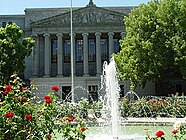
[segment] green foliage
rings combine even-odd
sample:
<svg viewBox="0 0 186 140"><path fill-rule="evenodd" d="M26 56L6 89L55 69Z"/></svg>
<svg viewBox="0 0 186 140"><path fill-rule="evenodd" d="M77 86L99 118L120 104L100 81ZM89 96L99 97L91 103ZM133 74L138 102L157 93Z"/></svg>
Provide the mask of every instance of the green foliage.
<svg viewBox="0 0 186 140"><path fill-rule="evenodd" d="M171 134L172 132L172 135L171 140L185 140L186 138L186 128L185 124L180 124L178 127L178 128L172 130ZM146 140L165 140L165 139L164 135L167 135L161 130L160 129L157 133L156 131L156 137L151 137L148 132L148 130L146 130Z"/></svg>
<svg viewBox="0 0 186 140"><path fill-rule="evenodd" d="M65 140L84 140L86 136L85 135L83 132L87 129L86 128L81 126L85 125L80 121L82 120L78 119L74 120L72 117L68 117L63 119L63 123L60 124L59 129L60 127L59 131L62 135L63 138L65 138Z"/></svg>
<svg viewBox="0 0 186 140"><path fill-rule="evenodd" d="M71 120L63 119L65 117L60 114L60 109L57 103L58 96L59 96L57 92L59 87L53 85L52 91L47 94L40 102L37 102L36 97L32 94L31 90L24 86L24 84L20 78L15 75L13 75L10 80L8 85L0 86L0 140L37 140L37 139L41 140L45 139L50 140L55 138L56 131L61 132L61 139L68 138L77 138L77 140L84 140L85 136L84 131L86 130L83 123L80 119L75 119ZM62 131L62 130L67 130L68 128L69 132ZM76 120L78 121L72 121Z"/></svg>
<svg viewBox="0 0 186 140"><path fill-rule="evenodd" d="M14 22L12 25L9 25L9 24L4 28L0 28L0 78L1 82L6 83L9 81L9 76L13 74L15 71L18 75L19 74L24 71L25 67L25 61L24 63L25 57L29 56L31 52L35 42L30 38L22 38L23 32Z"/></svg>
<svg viewBox="0 0 186 140"><path fill-rule="evenodd" d="M173 137L174 137L178 140L183 140L184 139L185 140L186 138L186 125L185 124L181 124L179 128L178 127L179 133L178 134L174 134Z"/></svg>
<svg viewBox="0 0 186 140"><path fill-rule="evenodd" d="M144 87L147 81L157 82L165 77L167 73L172 72L177 73L185 77L186 73L186 1L182 0L162 0L160 1L152 1L147 4L143 4L136 8L132 10L128 17L125 17L124 19L126 30L126 36L120 43L122 49L119 53L114 55L117 66L119 73L119 77L124 80L130 80L133 87L139 85Z"/></svg>
<svg viewBox="0 0 186 140"><path fill-rule="evenodd" d="M130 100L126 98L123 98L120 102L120 113L122 117L148 117L152 118L159 117L173 117L182 118L186 116L186 108L185 101L184 97L179 98L178 96L172 96L174 97L160 98L154 98L150 99L144 98L140 98L137 100Z"/></svg>
<svg viewBox="0 0 186 140"><path fill-rule="evenodd" d="M54 133L55 126L54 124L55 120L54 116L56 116L55 103L50 103L42 102L42 104L35 104L35 99L32 93L29 89L25 87L20 78L15 75L13 75L10 80L9 85L3 86L1 86L1 98L2 96L0 103L1 103L0 110L0 122L1 126L0 133L0 138L1 140L6 139L16 140L31 139L43 139L47 134L51 134ZM10 116L9 117L8 113L14 115ZM52 95L51 97L52 101L54 98Z"/></svg>
<svg viewBox="0 0 186 140"><path fill-rule="evenodd" d="M175 96L163 98L153 97L149 99L150 98L139 98L136 100L131 100L126 97L127 98L121 98L119 102L119 109L121 117L125 118L128 117L147 117L151 118L162 117L166 117L170 118L173 117L182 118L186 116L186 100L184 97L180 97L176 95ZM80 118L87 122L88 123L92 123L92 121L96 122L96 119L100 118L102 114L101 109L102 111L103 104L101 101L92 103L94 104L89 104L87 100L85 99L84 99L77 103L73 103L65 102L56 106L57 114L62 117L71 116L75 118Z"/></svg>

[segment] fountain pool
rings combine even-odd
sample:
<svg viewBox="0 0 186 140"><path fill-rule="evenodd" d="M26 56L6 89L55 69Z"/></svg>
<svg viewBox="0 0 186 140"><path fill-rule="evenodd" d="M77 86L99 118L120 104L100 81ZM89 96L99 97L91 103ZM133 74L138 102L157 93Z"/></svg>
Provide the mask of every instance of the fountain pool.
<svg viewBox="0 0 186 140"><path fill-rule="evenodd" d="M145 131L149 131L149 133L151 136L155 136L155 134L158 130L162 130L165 132L165 136L164 137L168 140L170 140L172 135L171 132L173 128L173 126L169 124L170 125L166 125L148 124L142 124L138 125L133 123L129 123L125 125L120 126L122 134L118 136L119 140L145 140L146 133L145 132ZM86 139L84 140L116 140L118 139L114 139L112 136L110 127L104 126L90 126L92 127L87 127L89 128L85 131L86 135ZM61 140L61 135L59 134L56 135L57 139L57 140Z"/></svg>
<svg viewBox="0 0 186 140"><path fill-rule="evenodd" d="M146 132L147 131L151 136L155 136L155 133L159 130L163 130L165 133L165 138L167 139L171 139L171 132L173 128L172 125L166 125L142 124L139 125L135 124L126 124L128 125L123 125L119 128L121 128L121 133L123 134L118 135L118 139L121 140L145 140ZM86 133L86 140L115 140L112 136L112 135L109 131L110 128L106 127L89 127L89 128Z"/></svg>

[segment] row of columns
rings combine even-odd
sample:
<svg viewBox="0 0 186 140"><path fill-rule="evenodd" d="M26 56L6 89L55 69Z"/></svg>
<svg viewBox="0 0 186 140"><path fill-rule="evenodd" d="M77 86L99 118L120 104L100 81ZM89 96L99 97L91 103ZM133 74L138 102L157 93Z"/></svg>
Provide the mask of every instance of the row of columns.
<svg viewBox="0 0 186 140"><path fill-rule="evenodd" d="M50 34L48 33L43 35L44 37L44 44L45 48L44 55L44 77L50 77L51 63L51 45ZM62 41L63 43L63 35L62 33L58 33L56 34L57 38L57 71L58 77L62 77L63 75L63 68L64 64L63 63L63 46L64 48ZM37 35L35 35L35 39L36 43L33 50L33 66L32 72L33 70L33 76L38 76L39 72L39 36ZM101 34L100 32L96 32L95 34L96 38L96 69L97 75L98 77L101 73L102 66L101 65L101 50L100 46L101 40ZM88 35L90 34L86 33L84 33L82 34L83 38L83 55L84 59L83 60L83 64L84 76L88 76ZM114 34L113 32L109 32L108 34L109 40L109 60L111 57L112 52L113 54L114 48ZM73 65L75 70L75 34L73 34L73 47L74 45L73 53L74 63ZM123 31L121 34L121 38L123 39L125 35L125 34ZM75 71L74 72L75 75Z"/></svg>

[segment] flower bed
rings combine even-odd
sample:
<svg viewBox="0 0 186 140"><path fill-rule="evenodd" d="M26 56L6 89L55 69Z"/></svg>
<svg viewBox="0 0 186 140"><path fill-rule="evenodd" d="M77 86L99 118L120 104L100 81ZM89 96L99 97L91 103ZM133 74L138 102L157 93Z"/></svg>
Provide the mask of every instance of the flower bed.
<svg viewBox="0 0 186 140"><path fill-rule="evenodd" d="M1 96L0 105L0 140L10 140L17 139L15 140L38 139L40 140L44 139L48 140L55 139L55 130L61 133L61 139L76 140L74 139L80 140L84 140L85 138L84 132L86 129L83 122L81 118L77 118L72 114L69 116L59 115L59 108L56 101L59 95L57 93L59 88L56 86L51 87L51 92L46 95L41 101L40 103L36 103L36 97L33 96L31 90L24 86L24 85L16 75L12 75L12 79L9 83L9 85L1 86L1 90L0 92ZM55 124L58 123L58 125Z"/></svg>
<svg viewBox="0 0 186 140"><path fill-rule="evenodd" d="M178 118L182 118L186 116L186 101L183 96L182 98L181 98L176 95L172 97L166 97L162 98L158 97L154 97L150 99L141 97L143 98L136 100L129 100L128 98L124 98L120 100L120 108L121 116L125 118L126 117L154 117L152 118L159 117L168 117L173 118L177 117Z"/></svg>

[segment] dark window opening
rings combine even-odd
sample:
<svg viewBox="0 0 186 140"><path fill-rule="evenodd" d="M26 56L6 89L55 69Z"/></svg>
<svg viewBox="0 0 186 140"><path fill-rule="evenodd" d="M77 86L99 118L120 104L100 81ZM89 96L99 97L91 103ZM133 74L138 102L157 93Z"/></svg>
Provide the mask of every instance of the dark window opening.
<svg viewBox="0 0 186 140"><path fill-rule="evenodd" d="M64 43L64 62L69 63L70 63L71 53L71 44L70 40L65 40Z"/></svg>
<svg viewBox="0 0 186 140"><path fill-rule="evenodd" d="M71 102L72 99L71 94L71 86L63 86L62 89L62 100L66 102Z"/></svg>
<svg viewBox="0 0 186 140"><path fill-rule="evenodd" d="M114 53L118 53L120 50L119 40L118 39L114 39Z"/></svg>
<svg viewBox="0 0 186 140"><path fill-rule="evenodd" d="M82 62L83 60L83 40L81 39L80 41L80 39L76 41L76 61L78 62Z"/></svg>
<svg viewBox="0 0 186 140"><path fill-rule="evenodd" d="M120 98L125 96L124 89L124 85L120 85Z"/></svg>
<svg viewBox="0 0 186 140"><path fill-rule="evenodd" d="M2 27L5 28L6 26L6 22L2 22Z"/></svg>
<svg viewBox="0 0 186 140"><path fill-rule="evenodd" d="M96 60L96 48L95 39L89 39L88 42L89 40L88 45L88 61L91 62L95 62Z"/></svg>
<svg viewBox="0 0 186 140"><path fill-rule="evenodd" d="M8 22L9 25L12 25L12 22Z"/></svg>
<svg viewBox="0 0 186 140"><path fill-rule="evenodd" d="M97 90L98 92L98 86L96 85L90 85L92 86L88 86L89 94L89 102L92 103L94 101L98 101L98 95Z"/></svg>
<svg viewBox="0 0 186 140"><path fill-rule="evenodd" d="M53 63L57 63L57 40L52 40L51 43L51 62Z"/></svg>
<svg viewBox="0 0 186 140"><path fill-rule="evenodd" d="M101 60L102 62L107 61L108 61L108 46L107 39L101 39L101 43L100 41L101 45L100 43L101 51Z"/></svg>

